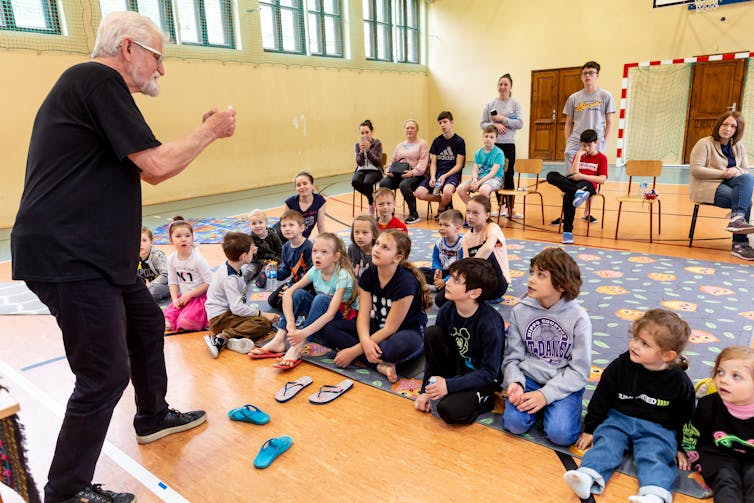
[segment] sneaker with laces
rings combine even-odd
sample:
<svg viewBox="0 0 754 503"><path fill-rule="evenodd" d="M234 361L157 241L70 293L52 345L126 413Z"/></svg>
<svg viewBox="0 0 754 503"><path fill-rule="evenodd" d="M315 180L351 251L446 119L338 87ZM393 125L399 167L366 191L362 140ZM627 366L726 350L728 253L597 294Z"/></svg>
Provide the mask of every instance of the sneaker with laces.
<svg viewBox="0 0 754 503"><path fill-rule="evenodd" d="M153 442L171 434L182 432L193 428L205 422L207 418L206 412L202 410L191 411L184 413L174 409L168 409L168 412L161 424L152 430L141 434L137 433L136 437L138 444L144 444Z"/></svg>
<svg viewBox="0 0 754 503"><path fill-rule="evenodd" d="M600 220L596 218L591 215L586 215L581 218L582 221L587 221L587 220L591 223L595 223L599 221Z"/></svg>
<svg viewBox="0 0 754 503"><path fill-rule="evenodd" d="M739 215L735 215L730 221L727 227L726 226L726 231L736 234L743 234L754 233L754 226L746 221L743 216Z"/></svg>
<svg viewBox="0 0 754 503"><path fill-rule="evenodd" d="M516 212L514 212L511 218L516 219L523 219L523 214Z"/></svg>
<svg viewBox="0 0 754 503"><path fill-rule="evenodd" d="M736 257L745 260L749 261L754 260L754 248L746 244L734 244L732 248L731 254Z"/></svg>
<svg viewBox="0 0 754 503"><path fill-rule="evenodd" d="M244 338L229 338L227 341L226 346L228 349L238 353L247 354L256 346L252 340Z"/></svg>
<svg viewBox="0 0 754 503"><path fill-rule="evenodd" d="M558 225L562 222L561 221L560 217L557 218L550 222L551 225Z"/></svg>
<svg viewBox="0 0 754 503"><path fill-rule="evenodd" d="M213 335L209 334L204 336L204 341L207 347L209 352L213 358L217 358L220 351L225 347L226 339L220 335Z"/></svg>
<svg viewBox="0 0 754 503"><path fill-rule="evenodd" d="M562 243L565 244L573 244L574 242L574 237L572 232L564 232L562 238Z"/></svg>
<svg viewBox="0 0 754 503"><path fill-rule="evenodd" d="M136 501L135 495L130 493L116 493L102 488L101 484L93 484L78 492L71 498L65 501L65 503L131 503Z"/></svg>
<svg viewBox="0 0 754 503"><path fill-rule="evenodd" d="M578 207L584 203L590 196L590 192L580 189L575 192L573 200L573 207Z"/></svg>
<svg viewBox="0 0 754 503"><path fill-rule="evenodd" d="M405 223L406 224L412 224L420 222L421 220L418 214L409 214L408 218L406 218Z"/></svg>

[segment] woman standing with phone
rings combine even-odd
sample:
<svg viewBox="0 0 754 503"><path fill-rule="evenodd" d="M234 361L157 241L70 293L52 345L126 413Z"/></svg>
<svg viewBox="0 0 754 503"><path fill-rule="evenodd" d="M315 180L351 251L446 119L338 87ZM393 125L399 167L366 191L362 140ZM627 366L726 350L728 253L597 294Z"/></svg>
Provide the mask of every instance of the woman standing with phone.
<svg viewBox="0 0 754 503"><path fill-rule="evenodd" d="M498 134L495 145L503 151L508 164L507 168L504 174L503 189L514 189L514 168L516 156L515 149L515 132L523 127L523 113L520 103L511 97L512 81L511 75L506 73L499 78L497 85L498 97L487 103L483 111L480 126L483 131L489 125L493 125L498 130ZM502 212L504 217L509 215L513 218L524 218L520 213L514 213L513 206Z"/></svg>

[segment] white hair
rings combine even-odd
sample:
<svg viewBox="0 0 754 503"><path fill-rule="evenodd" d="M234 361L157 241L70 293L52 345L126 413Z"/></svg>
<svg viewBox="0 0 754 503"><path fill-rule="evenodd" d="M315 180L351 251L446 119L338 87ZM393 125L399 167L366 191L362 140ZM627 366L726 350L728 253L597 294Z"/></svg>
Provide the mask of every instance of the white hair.
<svg viewBox="0 0 754 503"><path fill-rule="evenodd" d="M168 36L147 17L132 11L118 11L110 13L103 18L98 28L92 55L92 59L99 57L116 55L124 38L131 38L146 44L150 43L154 36L159 36L164 43L169 40Z"/></svg>

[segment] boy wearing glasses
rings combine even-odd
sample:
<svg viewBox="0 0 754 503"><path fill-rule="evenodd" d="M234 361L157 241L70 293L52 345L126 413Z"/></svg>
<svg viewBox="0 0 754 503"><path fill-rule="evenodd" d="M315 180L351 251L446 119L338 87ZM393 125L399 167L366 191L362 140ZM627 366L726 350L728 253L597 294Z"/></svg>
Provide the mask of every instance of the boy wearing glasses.
<svg viewBox="0 0 754 503"><path fill-rule="evenodd" d="M574 157L581 147L580 136L582 132L588 129L596 130L598 137L598 151L605 153L605 144L612 130L612 117L615 112L615 108L612 96L608 91L599 88L597 84L599 77L600 65L592 60L582 66L581 77L585 89L576 92L567 99L563 112L567 117L564 128L566 142L565 155L565 166L567 171L572 167Z"/></svg>

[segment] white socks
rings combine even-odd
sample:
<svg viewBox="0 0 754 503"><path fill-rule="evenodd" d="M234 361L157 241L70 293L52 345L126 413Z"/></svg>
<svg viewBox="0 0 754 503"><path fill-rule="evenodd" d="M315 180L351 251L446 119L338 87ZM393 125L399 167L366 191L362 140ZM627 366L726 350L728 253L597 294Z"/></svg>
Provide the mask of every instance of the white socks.
<svg viewBox="0 0 754 503"><path fill-rule="evenodd" d="M575 470L569 470L564 475L564 479L567 484L579 498L586 499L590 497L591 493L591 488L594 482L591 476L586 473Z"/></svg>
<svg viewBox="0 0 754 503"><path fill-rule="evenodd" d="M630 496L627 500L631 503L664 503L664 500L660 497L656 495L652 494L648 494L644 495L640 495Z"/></svg>

